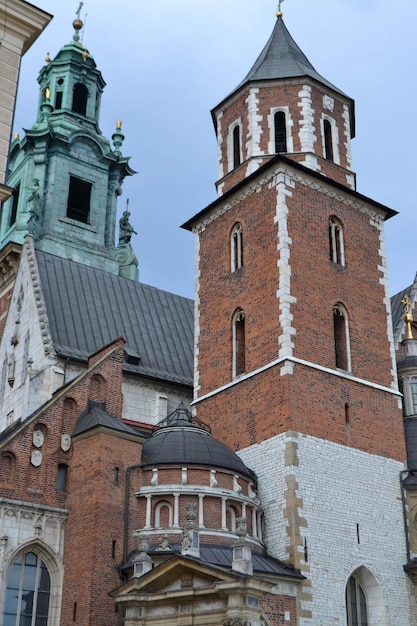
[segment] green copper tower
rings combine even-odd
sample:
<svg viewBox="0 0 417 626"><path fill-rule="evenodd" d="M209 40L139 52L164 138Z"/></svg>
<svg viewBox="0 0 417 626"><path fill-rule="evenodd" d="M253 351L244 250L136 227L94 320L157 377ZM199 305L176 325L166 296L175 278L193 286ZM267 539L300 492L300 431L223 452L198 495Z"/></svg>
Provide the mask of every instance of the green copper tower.
<svg viewBox="0 0 417 626"><path fill-rule="evenodd" d="M99 127L101 98L105 83L92 56L81 43L79 33L84 23L78 18L73 22L74 32L72 41L61 49L52 61L48 56L38 78L40 89L36 123L26 131L23 138L16 136L11 145L7 182L14 190L14 194L3 206L0 228L0 249L10 242L22 245L25 235L31 234L37 249L132 279L138 279L137 261L129 240L134 232L128 220L130 214L126 211L121 221L119 243L115 245L116 210L123 180L134 173L121 151L124 136L119 121L112 137L113 145L102 134Z"/></svg>

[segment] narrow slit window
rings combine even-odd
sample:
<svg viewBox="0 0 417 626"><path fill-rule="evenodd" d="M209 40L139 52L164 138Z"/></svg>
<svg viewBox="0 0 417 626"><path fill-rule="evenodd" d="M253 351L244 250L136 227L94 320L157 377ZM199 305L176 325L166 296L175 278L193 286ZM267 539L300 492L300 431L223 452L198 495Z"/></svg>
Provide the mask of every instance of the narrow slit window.
<svg viewBox="0 0 417 626"><path fill-rule="evenodd" d="M240 165L241 161L241 157L240 126L236 125L233 130L233 167L235 168Z"/></svg>
<svg viewBox="0 0 417 626"><path fill-rule="evenodd" d="M56 92L55 103L55 109L58 110L62 108L63 91L58 91Z"/></svg>
<svg viewBox="0 0 417 626"><path fill-rule="evenodd" d="M278 153L287 152L286 124L286 120L285 113L279 110L274 116L275 147L275 152Z"/></svg>
<svg viewBox="0 0 417 626"><path fill-rule="evenodd" d="M329 221L329 241L330 259L333 263L338 264L344 266L345 264L344 244L343 231L342 227L339 221L335 218L331 217Z"/></svg>
<svg viewBox="0 0 417 626"><path fill-rule="evenodd" d="M349 335L347 314L343 306L339 304L336 304L333 309L334 340L335 356L335 363L337 368L350 371L351 367L350 358Z"/></svg>
<svg viewBox="0 0 417 626"><path fill-rule="evenodd" d="M231 239L231 271L234 272L241 268L243 265L243 246L242 229L242 225L239 223L234 226L232 230Z"/></svg>
<svg viewBox="0 0 417 626"><path fill-rule="evenodd" d="M67 482L68 466L65 464L59 464L58 466L57 483L57 491L62 492L66 492L67 486Z"/></svg>
<svg viewBox="0 0 417 626"><path fill-rule="evenodd" d="M246 368L246 348L245 325L245 316L243 311L239 310L234 316L233 329L233 377L238 376L244 373Z"/></svg>
<svg viewBox="0 0 417 626"><path fill-rule="evenodd" d="M68 198L67 217L86 224L90 223L90 204L92 184L72 176L70 176L70 181Z"/></svg>
<svg viewBox="0 0 417 626"><path fill-rule="evenodd" d="M325 158L328 160L333 161L334 157L333 156L333 146L332 127L330 121L325 119L323 122L324 139L325 153Z"/></svg>
<svg viewBox="0 0 417 626"><path fill-rule="evenodd" d="M20 182L15 188L13 191L12 198L12 203L9 222L9 227L15 224L17 218L17 214L20 192Z"/></svg>

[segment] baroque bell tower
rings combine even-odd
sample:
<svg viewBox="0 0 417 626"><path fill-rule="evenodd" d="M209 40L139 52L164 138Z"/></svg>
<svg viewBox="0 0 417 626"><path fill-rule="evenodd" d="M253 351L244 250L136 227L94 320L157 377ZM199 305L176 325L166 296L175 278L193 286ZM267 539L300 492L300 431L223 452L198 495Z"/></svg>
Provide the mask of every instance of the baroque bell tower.
<svg viewBox="0 0 417 626"><path fill-rule="evenodd" d="M45 66L41 69L38 80L40 86L36 121L30 130L26 130L23 139L16 135L11 147L7 184L14 188L13 197L4 205L0 229L0 249L9 244L21 244L28 233L34 238L35 248L59 256L130 278L137 279L137 260L129 242L133 229L129 223L119 239L119 246L115 244L117 198L122 193L121 186L125 177L134 174L121 150L124 138L119 120L112 136L113 148L99 129L101 98L105 83L93 57L80 41L80 34L83 24L79 16L73 21L74 33L72 41L61 49L53 60L47 56Z"/></svg>
<svg viewBox="0 0 417 626"><path fill-rule="evenodd" d="M307 578L298 599L299 623L305 626L329 625L413 624L414 601L411 585L403 569L406 552L399 475L404 468L405 445L394 354L383 225L396 211L358 193L351 161L351 140L354 135L354 101L316 71L288 32L279 9L271 37L245 79L212 112L218 143L218 199L183 225L197 236L196 271L195 406L199 419L210 424L216 437L230 445L257 474L265 519L264 535L268 551L300 568Z"/></svg>

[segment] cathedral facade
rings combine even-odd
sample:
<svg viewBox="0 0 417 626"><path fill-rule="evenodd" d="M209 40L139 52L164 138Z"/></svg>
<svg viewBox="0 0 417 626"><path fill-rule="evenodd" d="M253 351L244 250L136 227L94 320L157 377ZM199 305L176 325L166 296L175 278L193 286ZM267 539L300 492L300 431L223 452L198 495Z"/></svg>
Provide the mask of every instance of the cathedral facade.
<svg viewBox="0 0 417 626"><path fill-rule="evenodd" d="M355 133L354 101L317 72L289 33L279 11L270 39L245 78L212 112L218 144L218 198L182 225L197 238L195 302L141 283L130 239L135 235L127 208L117 227L116 208L124 178L135 174L122 152L124 135L118 121L111 142L100 133L99 118L104 81L92 55L80 42L81 19L74 20L74 37L40 70L37 120L23 138L16 137L11 145L7 183L14 195L2 205L0 234L2 277L0 365L0 608L4 626L89 626L212 625L235 626L405 626L417 624L414 582L417 578L416 486L417 347L413 338L415 285L389 300L383 224L395 211L357 192L350 145Z"/></svg>

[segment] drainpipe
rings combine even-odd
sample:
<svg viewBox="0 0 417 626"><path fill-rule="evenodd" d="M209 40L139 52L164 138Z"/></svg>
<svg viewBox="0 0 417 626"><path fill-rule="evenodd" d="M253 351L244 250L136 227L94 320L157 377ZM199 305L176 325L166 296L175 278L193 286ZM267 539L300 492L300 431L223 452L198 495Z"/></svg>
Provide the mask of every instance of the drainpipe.
<svg viewBox="0 0 417 626"><path fill-rule="evenodd" d="M142 467L142 464L136 464L128 467L126 471L125 501L124 521L123 542L123 562L126 563L128 544L128 535L129 513L129 504L130 482L130 478L132 470L137 469Z"/></svg>

